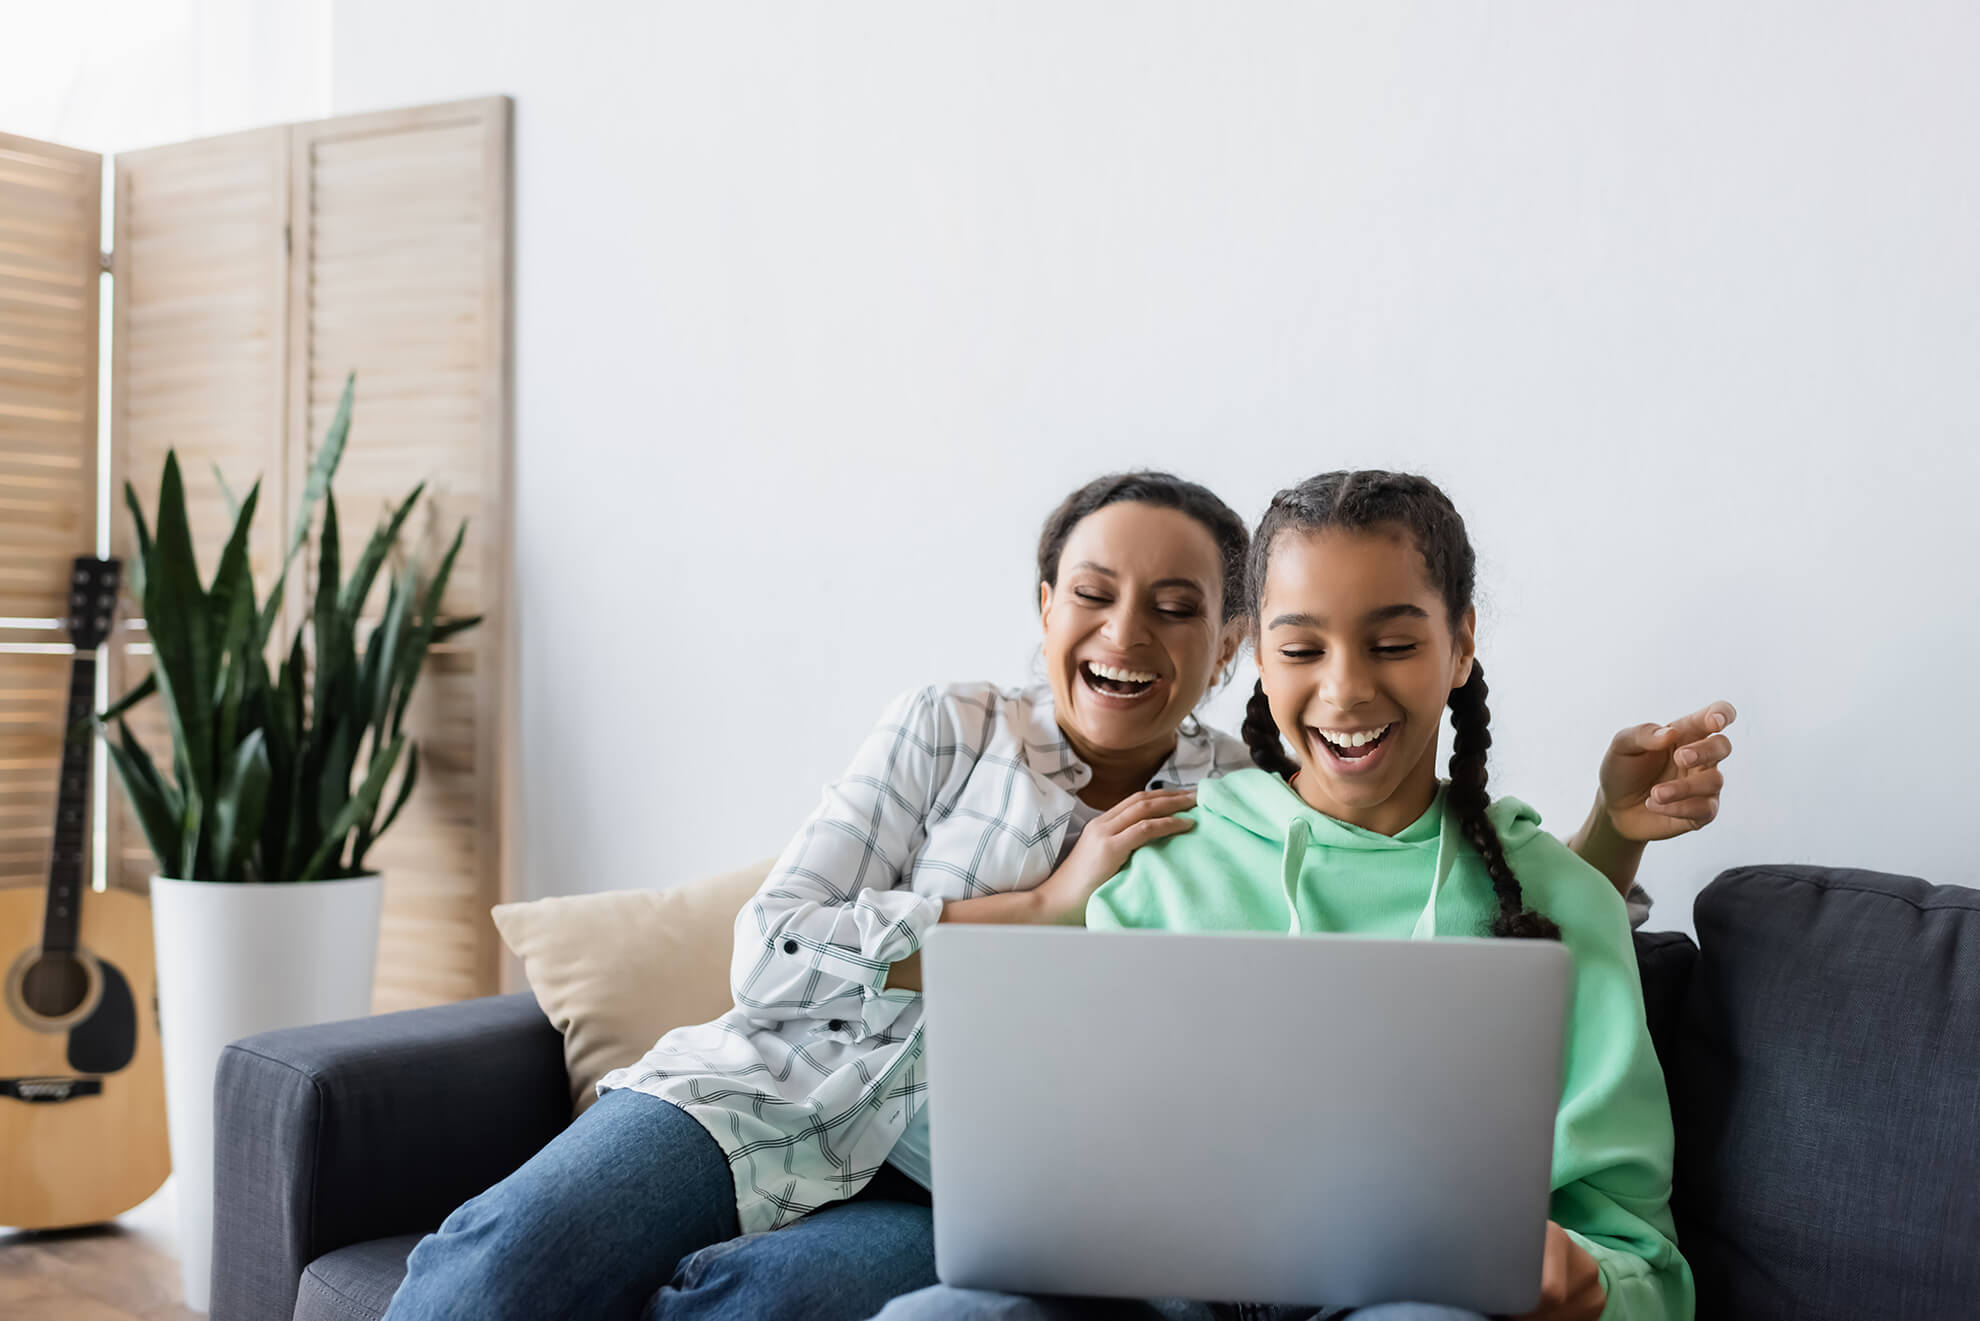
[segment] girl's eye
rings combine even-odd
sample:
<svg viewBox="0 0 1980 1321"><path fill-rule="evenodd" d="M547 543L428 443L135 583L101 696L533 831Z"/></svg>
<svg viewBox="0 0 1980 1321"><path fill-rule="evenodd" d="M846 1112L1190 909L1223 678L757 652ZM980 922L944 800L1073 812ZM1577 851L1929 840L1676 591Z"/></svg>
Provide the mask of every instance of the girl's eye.
<svg viewBox="0 0 1980 1321"><path fill-rule="evenodd" d="M1109 598L1091 592L1075 589L1074 596L1079 600L1086 603L1102 605L1110 603Z"/></svg>
<svg viewBox="0 0 1980 1321"><path fill-rule="evenodd" d="M1373 649L1377 655L1392 657L1407 655L1416 650L1417 643L1378 646Z"/></svg>
<svg viewBox="0 0 1980 1321"><path fill-rule="evenodd" d="M1280 655L1285 659L1295 661L1315 658L1323 653L1318 649L1281 648Z"/></svg>

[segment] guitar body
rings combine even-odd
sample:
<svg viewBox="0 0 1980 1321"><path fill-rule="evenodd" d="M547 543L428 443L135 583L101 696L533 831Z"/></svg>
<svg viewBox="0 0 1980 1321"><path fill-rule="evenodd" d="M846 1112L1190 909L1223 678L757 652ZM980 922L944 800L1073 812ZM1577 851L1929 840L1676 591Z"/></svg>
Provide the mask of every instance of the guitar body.
<svg viewBox="0 0 1980 1321"><path fill-rule="evenodd" d="M36 887L0 889L0 966L5 976L5 1004L0 1009L0 1225L39 1229L105 1222L147 1199L160 1187L170 1170L149 903L144 897L125 891L89 892L81 907L80 939L74 954L51 961L39 957L45 893Z"/></svg>

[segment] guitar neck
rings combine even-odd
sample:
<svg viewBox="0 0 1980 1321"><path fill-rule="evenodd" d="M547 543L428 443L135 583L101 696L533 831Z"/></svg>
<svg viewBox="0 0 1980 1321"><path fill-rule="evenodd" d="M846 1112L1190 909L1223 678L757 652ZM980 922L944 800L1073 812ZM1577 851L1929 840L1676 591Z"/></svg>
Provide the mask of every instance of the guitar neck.
<svg viewBox="0 0 1980 1321"><path fill-rule="evenodd" d="M89 799L92 746L89 733L70 739L67 732L92 714L95 696L96 657L79 650L74 657L66 718L42 944L44 951L73 953L78 942L83 868L89 828Z"/></svg>

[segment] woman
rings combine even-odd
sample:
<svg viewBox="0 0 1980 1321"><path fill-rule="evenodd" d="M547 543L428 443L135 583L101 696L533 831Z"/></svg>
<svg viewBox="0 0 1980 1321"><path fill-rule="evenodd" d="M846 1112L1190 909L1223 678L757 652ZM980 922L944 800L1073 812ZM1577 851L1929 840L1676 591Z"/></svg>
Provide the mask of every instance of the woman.
<svg viewBox="0 0 1980 1321"><path fill-rule="evenodd" d="M510 1178L460 1208L415 1250L389 1317L587 1315L867 1316L893 1295L934 1282L926 1205L913 1180L926 1175L918 948L936 921L1078 922L1090 896L1142 843L1181 831L1198 782L1250 764L1242 743L1204 727L1191 714L1242 644L1245 526L1207 489L1160 473L1102 477L1070 495L1046 522L1037 558L1047 684L1016 691L975 683L916 691L893 704L736 922L733 1010L713 1023L669 1032L640 1062L601 1081L601 1101ZM1644 842L1698 828L1716 813L1724 735L1702 736L1704 712L1675 728L1626 730L1605 757L1596 807L1572 847L1627 891ZM1682 743L1697 761L1680 772L1672 760Z"/></svg>

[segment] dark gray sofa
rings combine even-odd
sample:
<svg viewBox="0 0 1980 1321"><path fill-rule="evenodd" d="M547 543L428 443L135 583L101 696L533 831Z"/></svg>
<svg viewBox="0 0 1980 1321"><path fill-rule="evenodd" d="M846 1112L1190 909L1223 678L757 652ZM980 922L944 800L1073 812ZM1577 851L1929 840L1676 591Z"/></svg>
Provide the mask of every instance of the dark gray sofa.
<svg viewBox="0 0 1980 1321"><path fill-rule="evenodd" d="M1670 1089L1679 1145L1673 1203L1682 1247L1696 1274L1703 1321L1980 1318L1980 891L1861 871L1771 865L1730 870L1708 886L1696 905L1697 944L1679 933L1639 933L1636 942L1652 1030ZM251 1037L227 1048L218 1071L214 1321L366 1321L383 1313L413 1243L462 1201L502 1178L562 1128L569 1114L561 1041L527 994Z"/></svg>

